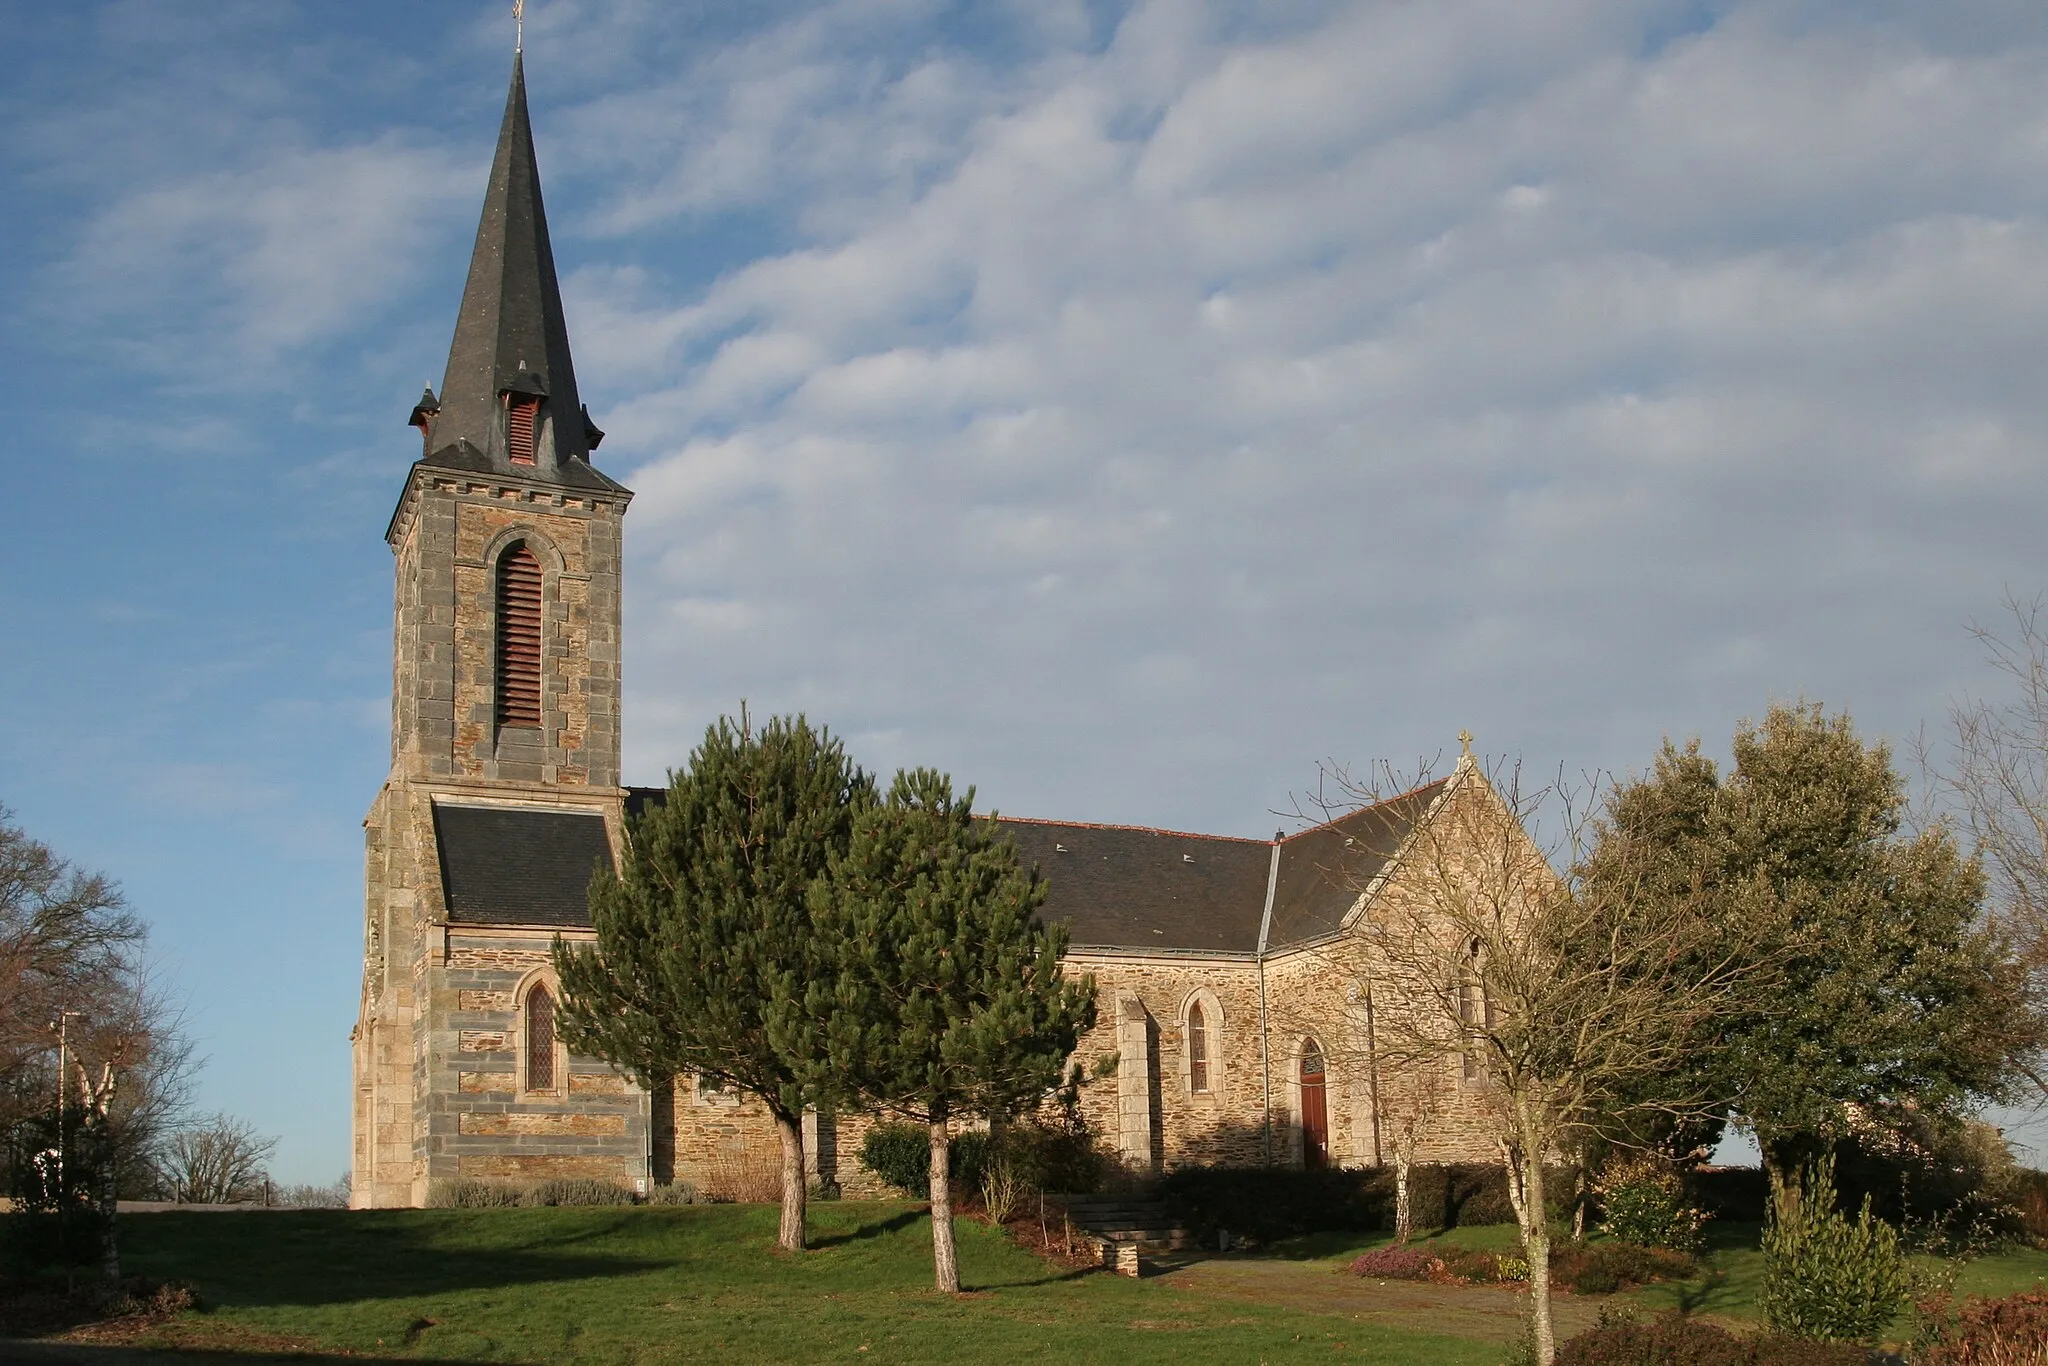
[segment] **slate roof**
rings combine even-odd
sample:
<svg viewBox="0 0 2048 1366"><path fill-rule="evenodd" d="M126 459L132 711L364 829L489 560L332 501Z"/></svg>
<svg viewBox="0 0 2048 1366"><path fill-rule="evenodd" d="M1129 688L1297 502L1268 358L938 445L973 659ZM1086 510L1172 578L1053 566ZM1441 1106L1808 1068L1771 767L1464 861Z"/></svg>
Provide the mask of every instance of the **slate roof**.
<svg viewBox="0 0 2048 1366"><path fill-rule="evenodd" d="M450 922L578 927L589 926L587 892L595 867L610 864L611 850L602 816L591 812L511 807L454 805L436 802L433 809L444 891Z"/></svg>
<svg viewBox="0 0 2048 1366"><path fill-rule="evenodd" d="M1142 828L1000 818L999 827L1011 836L1023 861L1036 864L1049 885L1042 916L1068 925L1071 946L1238 953L1255 951L1272 850L1269 841L1205 836Z"/></svg>
<svg viewBox="0 0 2048 1366"><path fill-rule="evenodd" d="M1037 865L1049 883L1044 915L1069 925L1072 946L1254 954L1257 950L1274 843L1140 828L1001 818L1024 860ZM1441 781L1283 839L1267 950L1284 948L1336 931L1359 894L1383 868L1443 786Z"/></svg>
<svg viewBox="0 0 2048 1366"><path fill-rule="evenodd" d="M579 487L621 488L587 465L595 430L579 398L545 213L527 106L521 57L515 57L508 97L457 322L424 465L496 473ZM554 456L542 453L538 465L511 466L503 446L503 396L507 391L538 396L553 431Z"/></svg>
<svg viewBox="0 0 2048 1366"><path fill-rule="evenodd" d="M1336 931L1358 896L1385 867L1415 824L1445 786L1446 778L1284 839L1268 946L1274 948L1305 942Z"/></svg>
<svg viewBox="0 0 2048 1366"><path fill-rule="evenodd" d="M1148 828L998 817L999 826L1048 881L1044 917L1067 924L1073 947L1193 954L1253 955L1257 950L1274 842ZM576 813L436 805L451 920L586 925L585 895L592 861L608 855L601 819ZM1333 933L1448 780L1440 781L1283 839L1267 949L1281 949ZM665 787L628 788L625 809L632 819L666 799Z"/></svg>

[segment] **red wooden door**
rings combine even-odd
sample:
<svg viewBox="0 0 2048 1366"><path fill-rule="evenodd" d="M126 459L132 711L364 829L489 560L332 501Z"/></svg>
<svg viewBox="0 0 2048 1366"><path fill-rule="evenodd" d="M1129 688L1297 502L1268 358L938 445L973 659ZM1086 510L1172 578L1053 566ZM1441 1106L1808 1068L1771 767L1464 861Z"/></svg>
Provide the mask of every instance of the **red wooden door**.
<svg viewBox="0 0 2048 1366"><path fill-rule="evenodd" d="M1304 1166L1311 1169L1318 1169L1328 1166L1328 1133L1324 1060L1318 1045L1311 1041L1304 1050L1301 1063L1300 1090Z"/></svg>

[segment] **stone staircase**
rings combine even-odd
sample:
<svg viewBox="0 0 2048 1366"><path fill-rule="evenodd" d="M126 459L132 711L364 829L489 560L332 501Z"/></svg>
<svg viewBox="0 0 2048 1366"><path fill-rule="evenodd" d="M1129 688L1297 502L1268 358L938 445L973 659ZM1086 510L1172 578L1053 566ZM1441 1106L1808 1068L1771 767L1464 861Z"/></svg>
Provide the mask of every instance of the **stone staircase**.
<svg viewBox="0 0 2048 1366"><path fill-rule="evenodd" d="M1133 1195L1076 1195L1067 1198L1068 1215L1074 1226L1096 1241L1103 1265L1126 1275L1140 1275L1140 1259L1197 1248L1196 1235L1176 1222L1162 1202Z"/></svg>

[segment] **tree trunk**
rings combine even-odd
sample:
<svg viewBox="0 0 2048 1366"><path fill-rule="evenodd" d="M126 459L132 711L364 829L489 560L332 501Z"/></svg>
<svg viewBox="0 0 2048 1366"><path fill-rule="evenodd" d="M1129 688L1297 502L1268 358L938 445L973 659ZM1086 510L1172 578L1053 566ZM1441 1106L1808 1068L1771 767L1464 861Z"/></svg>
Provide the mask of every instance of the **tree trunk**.
<svg viewBox="0 0 2048 1366"><path fill-rule="evenodd" d="M112 1153L112 1144L106 1143L107 1157L99 1181L98 1194L102 1212L101 1225L103 1242L102 1251L102 1275L108 1283L118 1285L121 1278L117 1231L118 1177Z"/></svg>
<svg viewBox="0 0 2048 1366"><path fill-rule="evenodd" d="M1554 1366L1556 1346L1550 1299L1550 1235L1548 1226L1542 1162L1544 1147L1539 1133L1532 1142L1526 1137L1511 1145L1503 1144L1508 1191L1517 1219L1529 1270L1530 1326L1536 1366Z"/></svg>
<svg viewBox="0 0 2048 1366"><path fill-rule="evenodd" d="M775 1119L782 1150L782 1183L779 1246L790 1251L802 1251L805 1246L805 1233L807 1192L801 1120L777 1113Z"/></svg>
<svg viewBox="0 0 2048 1366"><path fill-rule="evenodd" d="M1405 1245L1412 1235L1412 1215L1410 1179L1412 1166L1412 1152L1406 1144L1396 1146L1395 1155L1396 1183L1395 1218L1395 1240L1397 1245Z"/></svg>
<svg viewBox="0 0 2048 1366"><path fill-rule="evenodd" d="M960 1289L952 1219L949 1161L949 1125L943 1117L930 1123L930 1196L934 1251L936 1288L943 1293L957 1293Z"/></svg>

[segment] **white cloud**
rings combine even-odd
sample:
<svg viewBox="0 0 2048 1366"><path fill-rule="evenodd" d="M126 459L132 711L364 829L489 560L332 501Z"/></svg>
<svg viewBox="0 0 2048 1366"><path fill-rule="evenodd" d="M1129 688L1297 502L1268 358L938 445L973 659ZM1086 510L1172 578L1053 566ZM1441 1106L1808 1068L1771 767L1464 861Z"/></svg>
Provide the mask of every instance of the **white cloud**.
<svg viewBox="0 0 2048 1366"><path fill-rule="evenodd" d="M882 81L858 57L837 62L804 19L726 59L748 90L693 89L712 125L678 132L663 194L629 193L598 221L650 223L742 198L792 216L795 246L732 269L694 298L640 287L626 306L669 369L640 372L614 427L641 497L630 524L629 767L675 761L719 708L805 705L849 731L893 737L873 762L944 761L1015 810L1253 829L1317 759L1429 751L1466 723L1495 745L1588 764L1641 762L1659 731L1708 730L1804 687L1899 726L1938 706L1963 618L2023 573L2042 501L2028 475L2048 418L2029 376L2048 336L2038 47L1934 52L1903 28L1742 7L1705 31L1673 37L1639 7L1589 3L1552 13L1478 1L1430 6L1341 5L1293 30L1235 41L1195 5L1139 5L1100 50L1057 31L1035 58L978 87L955 77L974 61L940 49ZM655 108L673 91L640 90L601 106Z"/></svg>
<svg viewBox="0 0 2048 1366"><path fill-rule="evenodd" d="M416 282L423 248L448 217L474 213L483 171L439 151L387 139L333 148L273 148L247 167L200 171L121 194L108 203L85 228L58 278L63 309L121 327L137 360L154 372L186 375L192 384L248 383L251 369L269 378L273 353L328 339L375 316Z"/></svg>

